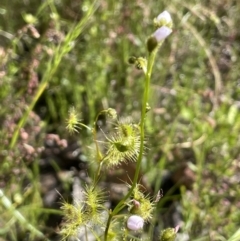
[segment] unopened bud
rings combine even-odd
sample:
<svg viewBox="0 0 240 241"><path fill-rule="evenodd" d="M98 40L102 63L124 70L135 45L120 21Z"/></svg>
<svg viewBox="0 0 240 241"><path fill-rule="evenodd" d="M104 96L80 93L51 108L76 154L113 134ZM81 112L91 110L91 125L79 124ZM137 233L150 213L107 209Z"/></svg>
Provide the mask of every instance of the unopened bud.
<svg viewBox="0 0 240 241"><path fill-rule="evenodd" d="M150 105L147 103L146 104L146 113L150 111L151 109Z"/></svg>
<svg viewBox="0 0 240 241"><path fill-rule="evenodd" d="M148 40L147 43L147 48L149 52L151 52L160 45L159 44L159 43L169 36L172 32L172 29L168 28L170 27L163 26L159 28L158 28Z"/></svg>
<svg viewBox="0 0 240 241"><path fill-rule="evenodd" d="M134 231L138 231L142 229L144 225L144 221L143 218L137 215L133 215L129 217L127 221L127 228L130 230Z"/></svg>
<svg viewBox="0 0 240 241"><path fill-rule="evenodd" d="M136 57L132 56L130 58L129 56L128 63L131 64L135 64L135 63L137 59Z"/></svg>
<svg viewBox="0 0 240 241"><path fill-rule="evenodd" d="M170 13L168 11L164 11L158 15L157 18L154 19L154 25L158 28L163 27L161 26L165 26L171 28L172 28L172 19Z"/></svg>
<svg viewBox="0 0 240 241"><path fill-rule="evenodd" d="M117 118L117 114L116 110L112 108L108 108L107 111L108 118L109 117L113 119L116 119Z"/></svg>
<svg viewBox="0 0 240 241"><path fill-rule="evenodd" d="M158 46L158 42L156 38L153 36L152 36L148 38L147 43L147 48L149 52L151 52Z"/></svg>
<svg viewBox="0 0 240 241"><path fill-rule="evenodd" d="M176 237L176 232L177 234L178 229L172 228L168 228L164 230L161 232L160 239L160 241L174 241Z"/></svg>

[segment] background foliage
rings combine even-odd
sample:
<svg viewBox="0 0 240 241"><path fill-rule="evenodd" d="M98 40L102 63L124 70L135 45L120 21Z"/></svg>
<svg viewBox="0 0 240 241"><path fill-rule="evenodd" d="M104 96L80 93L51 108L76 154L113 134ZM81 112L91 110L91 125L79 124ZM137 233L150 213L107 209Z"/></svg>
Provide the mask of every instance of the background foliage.
<svg viewBox="0 0 240 241"><path fill-rule="evenodd" d="M185 3L179 0L167 1L96 1L91 13L92 1L30 1L2 0L0 4L0 118L2 127L0 133L0 187L12 203L11 209L0 204L0 232L1 240L26 240L26 234L31 241L26 223L21 223L12 213L17 210L23 215L28 223L36 227L49 237L59 241L59 237L54 236L60 221L48 221L51 215L60 213L55 201L45 194L43 180L53 180L52 190L58 189L63 196L69 197L72 187L72 168L80 159L84 166L90 160L88 147L91 143L90 134L84 130L75 138L69 135L64 127L70 106L74 106L86 124L92 124L96 115L101 109L110 107L115 108L121 116L138 119L143 89L143 74L127 64L128 56L144 56L146 52L145 43L147 38L152 32L151 26L153 18L166 9L171 13L174 23L174 32L164 44L159 53L154 67L150 103L152 109L148 116L146 128L148 137L147 142L148 147L142 172L153 192L157 192L166 179L173 185L164 196L159 206L159 213L163 213L168 202L180 209L181 240L240 240L238 235L240 220L240 193L239 188L240 164L240 112L240 79L239 74L240 64L238 60L240 53L240 3L234 0L216 1L189 1ZM156 222L159 229L169 221L171 214L162 219L156 213ZM19 130L19 138L13 141L14 130ZM18 124L28 112L22 127ZM49 175L45 172L50 168L54 170ZM58 179L51 179L52 174ZM38 93L42 85L42 93ZM28 109L32 104L33 110ZM77 149L77 162L75 159Z"/></svg>

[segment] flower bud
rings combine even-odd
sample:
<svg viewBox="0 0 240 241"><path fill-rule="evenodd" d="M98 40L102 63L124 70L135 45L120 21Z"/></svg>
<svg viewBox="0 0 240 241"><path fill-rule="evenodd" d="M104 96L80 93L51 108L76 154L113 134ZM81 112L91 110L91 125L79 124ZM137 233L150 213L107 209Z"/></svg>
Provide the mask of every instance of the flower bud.
<svg viewBox="0 0 240 241"><path fill-rule="evenodd" d="M117 114L116 110L112 108L108 108L106 112L107 112L108 117L110 117L112 119L116 119L117 118Z"/></svg>
<svg viewBox="0 0 240 241"><path fill-rule="evenodd" d="M171 16L168 11L165 11L161 13L157 16L158 17L154 19L154 23L157 28L159 28L163 26L165 26L171 28L172 28L172 20Z"/></svg>
<svg viewBox="0 0 240 241"><path fill-rule="evenodd" d="M170 27L163 26L159 28L158 28L148 40L147 43L147 48L149 52L151 52L160 45L159 44L159 43L169 36L172 32L172 29L168 28Z"/></svg>
<svg viewBox="0 0 240 241"><path fill-rule="evenodd" d="M160 241L174 241L176 237L176 234L178 230L178 228L168 228L164 230L161 232L160 239Z"/></svg>
<svg viewBox="0 0 240 241"><path fill-rule="evenodd" d="M157 39L153 36L152 36L148 38L147 43L147 50L150 52L152 52L158 45Z"/></svg>
<svg viewBox="0 0 240 241"><path fill-rule="evenodd" d="M138 231L142 229L144 225L144 221L143 218L137 215L133 215L129 217L127 221L127 228L130 230L134 231Z"/></svg>
<svg viewBox="0 0 240 241"><path fill-rule="evenodd" d="M138 57L136 60L135 65L137 69L142 70L143 70L144 73L146 73L147 67L147 60L146 59L142 57Z"/></svg>
<svg viewBox="0 0 240 241"><path fill-rule="evenodd" d="M130 58L129 56L128 63L131 64L135 64L135 63L137 59L136 57L132 56Z"/></svg>
<svg viewBox="0 0 240 241"><path fill-rule="evenodd" d="M140 206L141 205L140 202L134 199L133 198L132 202L135 208L138 209Z"/></svg>
<svg viewBox="0 0 240 241"><path fill-rule="evenodd" d="M147 103L146 104L146 113L150 111L151 109L150 105Z"/></svg>

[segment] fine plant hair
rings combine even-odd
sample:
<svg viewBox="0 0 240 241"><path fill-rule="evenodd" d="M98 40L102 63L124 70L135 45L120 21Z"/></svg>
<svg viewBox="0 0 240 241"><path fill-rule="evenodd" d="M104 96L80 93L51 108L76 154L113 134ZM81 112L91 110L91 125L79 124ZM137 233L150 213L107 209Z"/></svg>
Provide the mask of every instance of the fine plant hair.
<svg viewBox="0 0 240 241"><path fill-rule="evenodd" d="M138 182L141 165L146 146L145 139L145 121L147 114L151 109L148 103L151 78L154 63L157 54L164 41L172 33L172 20L170 15L166 10L155 18L153 22L153 34L147 38L146 45L147 57L135 56L129 57L129 64L135 65L136 68L142 71L145 76L144 83L144 92L142 96L142 103L140 120L136 123L128 119L121 119L114 108L110 108L102 110L98 113L92 127L86 125L81 122L80 115L73 106L69 111L69 117L67 121L67 128L71 134L78 133L81 127L84 127L91 131L95 148L94 160L90 161L96 168L91 184L86 184L83 191L84 197L82 201L75 198L72 205L63 200L62 207L64 217L60 230L63 240L73 239L77 240L83 232L87 241L90 231L96 240L102 240L106 241L113 240L139 240L134 234L142 235L145 223L150 223L157 203L161 197L160 191L156 198L151 197L143 192L141 186ZM120 201L113 210L109 210L104 206L104 202L107 198L105 190L101 190L98 184L104 170L118 166L124 162L131 162L135 163L135 171L133 179L127 186L129 188L127 193ZM97 140L98 121L99 117L103 115L114 124L108 134L104 134L105 140L104 142ZM178 227L174 228L170 227L162 231L159 237L159 241L171 241L175 240ZM150 240L148 237L140 240ZM124 209L128 211L121 212ZM97 228L100 228L100 232Z"/></svg>

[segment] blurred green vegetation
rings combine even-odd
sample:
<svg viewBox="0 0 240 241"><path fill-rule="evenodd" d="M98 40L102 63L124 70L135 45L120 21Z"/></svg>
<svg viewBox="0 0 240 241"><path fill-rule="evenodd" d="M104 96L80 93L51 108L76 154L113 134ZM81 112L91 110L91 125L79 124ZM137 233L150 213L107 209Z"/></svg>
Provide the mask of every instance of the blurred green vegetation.
<svg viewBox="0 0 240 241"><path fill-rule="evenodd" d="M20 211L28 222L48 235L53 231L48 230L45 221L45 215L59 211L54 209L44 210L40 192L38 158L37 154L27 158L25 154L27 144L35 148L43 146L43 138L46 133L56 133L62 138L69 138L65 126L69 108L74 106L86 124L92 125L96 114L102 109L110 107L115 108L120 116L138 118L141 105L141 96L143 92L143 74L126 63L130 56L144 57L147 53L145 45L147 37L153 32L152 19L165 9L171 13L174 23L174 33L168 38L159 52L153 73L150 104L152 108L146 121L148 149L142 170L157 193L160 186L164 170L172 171L184 164L194 173L195 180L191 189L181 188L181 200L183 220L180 233L185 233L189 240L238 241L240 237L237 233L240 226L240 191L239 187L240 165L240 65L238 59L240 55L240 2L232 0L216 1L197 1L191 0L184 4L181 0L165 1L112 1L65 1L33 1L2 0L0 4L0 118L2 126L0 133L0 187L12 202L13 207L7 209L5 205L0 204L0 240L32 240L31 235L26 239L26 226L18 224L19 220L12 215L13 209ZM82 145L89 145L91 136L84 129L80 135ZM13 143L13 133L17 130L25 112L26 119L19 131L19 138ZM42 85L42 92L38 91Z"/></svg>

